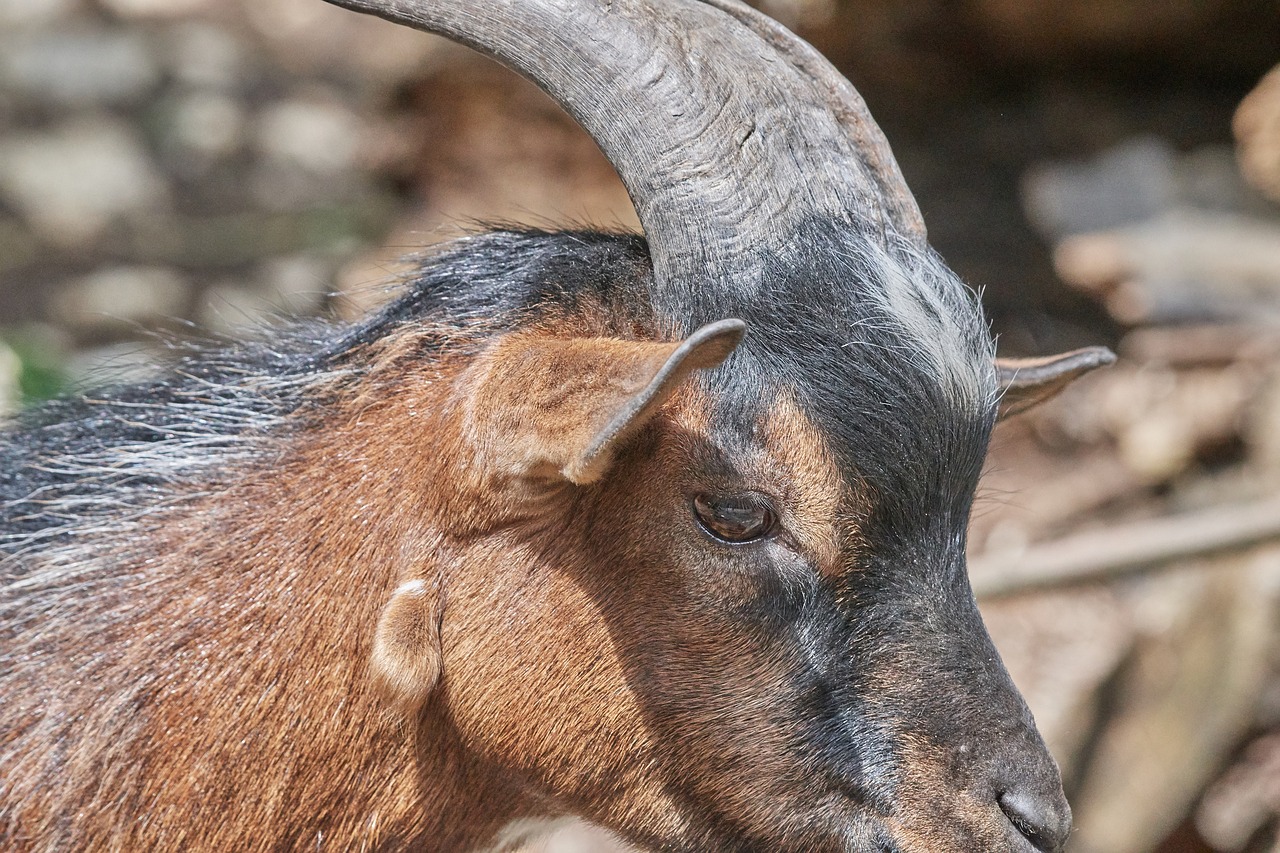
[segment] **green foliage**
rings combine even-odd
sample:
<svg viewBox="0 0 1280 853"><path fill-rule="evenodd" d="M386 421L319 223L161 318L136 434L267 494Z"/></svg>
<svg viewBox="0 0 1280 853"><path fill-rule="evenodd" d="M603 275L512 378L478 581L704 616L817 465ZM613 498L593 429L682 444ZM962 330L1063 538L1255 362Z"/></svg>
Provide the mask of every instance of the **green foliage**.
<svg viewBox="0 0 1280 853"><path fill-rule="evenodd" d="M66 354L55 334L39 327L25 327L20 329L0 330L0 410L7 403L15 403L22 406L34 404L57 396L67 390L68 376L65 368Z"/></svg>

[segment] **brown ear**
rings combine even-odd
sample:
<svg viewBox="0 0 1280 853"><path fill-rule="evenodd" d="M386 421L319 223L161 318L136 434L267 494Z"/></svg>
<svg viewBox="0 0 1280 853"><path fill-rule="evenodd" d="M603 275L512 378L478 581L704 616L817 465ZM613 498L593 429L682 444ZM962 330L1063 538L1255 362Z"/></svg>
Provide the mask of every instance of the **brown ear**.
<svg viewBox="0 0 1280 853"><path fill-rule="evenodd" d="M442 603L439 589L430 587L424 580L412 580L400 585L382 612L373 647L371 669L375 684L386 700L403 713L411 715L418 711L439 680L442 668L440 629Z"/></svg>
<svg viewBox="0 0 1280 853"><path fill-rule="evenodd" d="M511 335L485 357L484 372L470 406L469 429L486 463L502 465L512 473L540 476L561 476L578 485L594 482L607 470L618 447L640 427L692 371L716 366L726 359L744 336L745 322L730 318L706 325L680 343L627 341L608 338L555 338L534 333Z"/></svg>
<svg viewBox="0 0 1280 853"><path fill-rule="evenodd" d="M1115 355L1106 347L1088 347L1053 356L1021 359L995 359L1000 390L999 419L1004 419L1025 411L1055 395L1073 380L1097 368L1112 364L1116 359Z"/></svg>

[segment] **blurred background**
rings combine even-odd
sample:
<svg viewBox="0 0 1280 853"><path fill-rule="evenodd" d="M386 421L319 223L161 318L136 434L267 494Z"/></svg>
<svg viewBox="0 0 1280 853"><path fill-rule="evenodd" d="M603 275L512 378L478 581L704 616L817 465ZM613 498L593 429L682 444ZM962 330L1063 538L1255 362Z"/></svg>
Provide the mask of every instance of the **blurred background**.
<svg viewBox="0 0 1280 853"><path fill-rule="evenodd" d="M1051 404L999 426L973 526L970 568L990 628L1060 763L1077 818L1075 853L1280 851L1280 79L1280 1L1258 0L761 0L760 6L810 39L853 80L887 134L940 251L982 295L1004 355L1037 355L1099 342L1118 349L1120 364L1080 382ZM146 369L164 357L154 333L242 335L284 312L357 316L384 297L407 255L484 221L635 226L627 196L592 142L534 88L464 49L312 0L0 0L0 412L83 383L105 364L116 376Z"/></svg>

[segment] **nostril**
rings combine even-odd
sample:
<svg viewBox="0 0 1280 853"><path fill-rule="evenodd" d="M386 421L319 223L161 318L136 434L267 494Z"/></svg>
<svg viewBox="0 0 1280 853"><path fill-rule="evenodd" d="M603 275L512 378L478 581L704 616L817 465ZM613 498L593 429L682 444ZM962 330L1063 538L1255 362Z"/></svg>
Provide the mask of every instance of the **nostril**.
<svg viewBox="0 0 1280 853"><path fill-rule="evenodd" d="M1042 798L1020 791L1006 791L998 796L998 803L1011 824L1038 850L1044 853L1056 853L1064 846L1070 830L1070 813L1060 807L1056 798Z"/></svg>

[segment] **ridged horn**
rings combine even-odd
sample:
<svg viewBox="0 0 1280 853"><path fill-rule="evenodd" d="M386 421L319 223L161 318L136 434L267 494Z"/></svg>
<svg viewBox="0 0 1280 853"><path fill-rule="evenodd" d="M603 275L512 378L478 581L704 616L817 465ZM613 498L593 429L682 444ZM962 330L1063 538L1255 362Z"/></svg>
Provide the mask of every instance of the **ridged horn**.
<svg viewBox="0 0 1280 853"><path fill-rule="evenodd" d="M659 287L697 287L727 277L748 288L759 272L762 254L786 257L797 227L815 217L827 217L883 235L890 230L921 244L926 240L922 218L883 136L857 92L816 50L776 22L735 0L328 0L334 4L448 37L489 55L533 81L557 101L593 136L626 185L647 236Z"/></svg>

